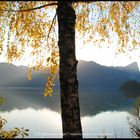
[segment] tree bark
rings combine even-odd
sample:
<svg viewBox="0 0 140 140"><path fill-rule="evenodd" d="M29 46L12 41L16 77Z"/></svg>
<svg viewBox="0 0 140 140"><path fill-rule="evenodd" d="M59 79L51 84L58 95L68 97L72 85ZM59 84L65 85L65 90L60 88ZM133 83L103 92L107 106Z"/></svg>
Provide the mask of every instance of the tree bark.
<svg viewBox="0 0 140 140"><path fill-rule="evenodd" d="M78 93L78 89L77 70L77 65L78 61L76 60L75 51L75 27L76 15L74 10L71 5L73 3L64 1L59 1L61 2L58 2L57 12L58 22L58 27L59 39L58 43L60 56L60 66L59 70L60 80L60 86L61 106L62 125L63 131L63 138L82 138L82 130L80 116L79 97Z"/></svg>

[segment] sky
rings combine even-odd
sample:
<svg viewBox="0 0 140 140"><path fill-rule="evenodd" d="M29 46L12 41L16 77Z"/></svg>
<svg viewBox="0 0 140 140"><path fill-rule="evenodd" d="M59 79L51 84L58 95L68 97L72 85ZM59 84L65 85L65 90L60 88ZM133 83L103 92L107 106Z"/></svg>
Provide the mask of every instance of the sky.
<svg viewBox="0 0 140 140"><path fill-rule="evenodd" d="M76 56L78 60L93 61L99 64L107 66L125 66L130 64L134 62L138 62L137 63L140 70L140 59L139 55L140 53L140 49L138 50L134 50L133 52L129 53L129 56L125 54L121 54L115 55L117 47L118 46L114 47L113 46L109 48L106 46L100 48L96 46L86 45L88 46L82 46L81 44L81 47L76 47ZM80 42L79 45L77 46L80 46ZM131 59L130 57L131 55Z"/></svg>

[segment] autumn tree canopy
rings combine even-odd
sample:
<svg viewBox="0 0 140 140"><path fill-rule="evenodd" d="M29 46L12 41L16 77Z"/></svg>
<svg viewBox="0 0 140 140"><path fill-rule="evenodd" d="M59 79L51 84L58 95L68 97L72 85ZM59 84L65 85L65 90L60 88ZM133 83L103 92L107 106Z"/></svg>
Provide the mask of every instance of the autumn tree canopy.
<svg viewBox="0 0 140 140"><path fill-rule="evenodd" d="M0 1L0 55L5 57L6 61L10 63L13 63L22 59L26 61L30 58L31 63L26 64L29 66L28 73L28 78L31 79L32 71L40 71L40 70L44 72L49 71L50 74L46 83L46 87L44 95L51 95L52 91L52 87L54 86L55 76L57 72L59 63L59 58L58 37L57 14L56 16L57 1L6 1ZM84 43L91 42L93 46L104 47L102 42L107 42L109 45L114 43L114 41L117 41L117 47L116 54L121 53L126 53L131 50L136 49L140 46L140 12L139 1L110 1L104 2L100 1L92 2L84 2L73 2L73 6L76 12L76 39L80 39Z"/></svg>

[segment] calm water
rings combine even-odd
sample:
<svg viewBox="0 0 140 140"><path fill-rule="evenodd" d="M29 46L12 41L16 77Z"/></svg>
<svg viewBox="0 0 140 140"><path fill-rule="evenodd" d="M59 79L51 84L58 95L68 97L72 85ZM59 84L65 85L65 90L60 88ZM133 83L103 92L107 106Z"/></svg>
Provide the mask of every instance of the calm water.
<svg viewBox="0 0 140 140"><path fill-rule="evenodd" d="M4 117L8 122L4 128L9 129L15 127L15 126L20 128L22 127L30 129L29 133L29 137L34 138L39 138L44 137L48 138L55 137L53 138L62 137L62 126L59 93L55 92L53 96L44 98L42 89L22 88L0 88L0 96L5 97L5 103L1 107L0 116ZM127 117L130 116L129 112L130 112L135 101L135 99L131 99L126 97L116 89L100 90L95 90L89 91L80 91L80 105L81 117L83 132L83 137L88 138L98 138L107 135L107 137L118 138L131 138L132 136L131 131L130 133L130 128Z"/></svg>

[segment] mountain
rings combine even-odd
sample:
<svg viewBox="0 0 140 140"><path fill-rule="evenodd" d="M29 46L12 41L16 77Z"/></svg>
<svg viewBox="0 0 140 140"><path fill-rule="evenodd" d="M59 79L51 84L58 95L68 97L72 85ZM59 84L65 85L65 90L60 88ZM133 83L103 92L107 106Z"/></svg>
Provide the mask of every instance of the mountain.
<svg viewBox="0 0 140 140"><path fill-rule="evenodd" d="M117 67L118 70L125 70L127 72L135 73L139 72L139 68L138 67L137 62L134 62L130 64L125 67Z"/></svg>
<svg viewBox="0 0 140 140"><path fill-rule="evenodd" d="M133 79L140 80L139 77L139 70L138 66L136 62L133 63L130 63L132 64L125 66L127 67L117 67L118 70L122 70L126 72L126 74L127 72L130 77L131 75L130 80L135 80Z"/></svg>
<svg viewBox="0 0 140 140"><path fill-rule="evenodd" d="M137 80L139 77L140 76L139 71L137 64L138 63L133 63L125 67L109 67L101 65L98 64L92 61L79 61L78 64L77 71L78 69L77 77L78 75L79 84L79 88L82 89L92 89L90 90L97 88L97 89L108 88L118 88L124 83L127 81L132 80ZM33 72L32 80L28 80L27 77L27 67L23 66L16 66L12 64L2 63L0 65L0 87L44 87L46 83L48 73L45 74L41 73ZM58 89L59 85L59 81L57 77L56 82L56 86Z"/></svg>
<svg viewBox="0 0 140 140"><path fill-rule="evenodd" d="M90 86L91 90L93 88L117 88L121 86L121 85L127 81L132 80L136 80L138 79L140 75L138 67L136 62L125 67L109 67L97 64L98 63L93 62L89 61L91 62L80 61L78 67L78 77L80 82L80 86L82 87L89 88Z"/></svg>
<svg viewBox="0 0 140 140"><path fill-rule="evenodd" d="M43 87L45 86L46 78L42 73L33 72L32 80L28 80L27 77L28 68L24 66L16 66L12 64L2 63L0 65L0 86L3 87Z"/></svg>

